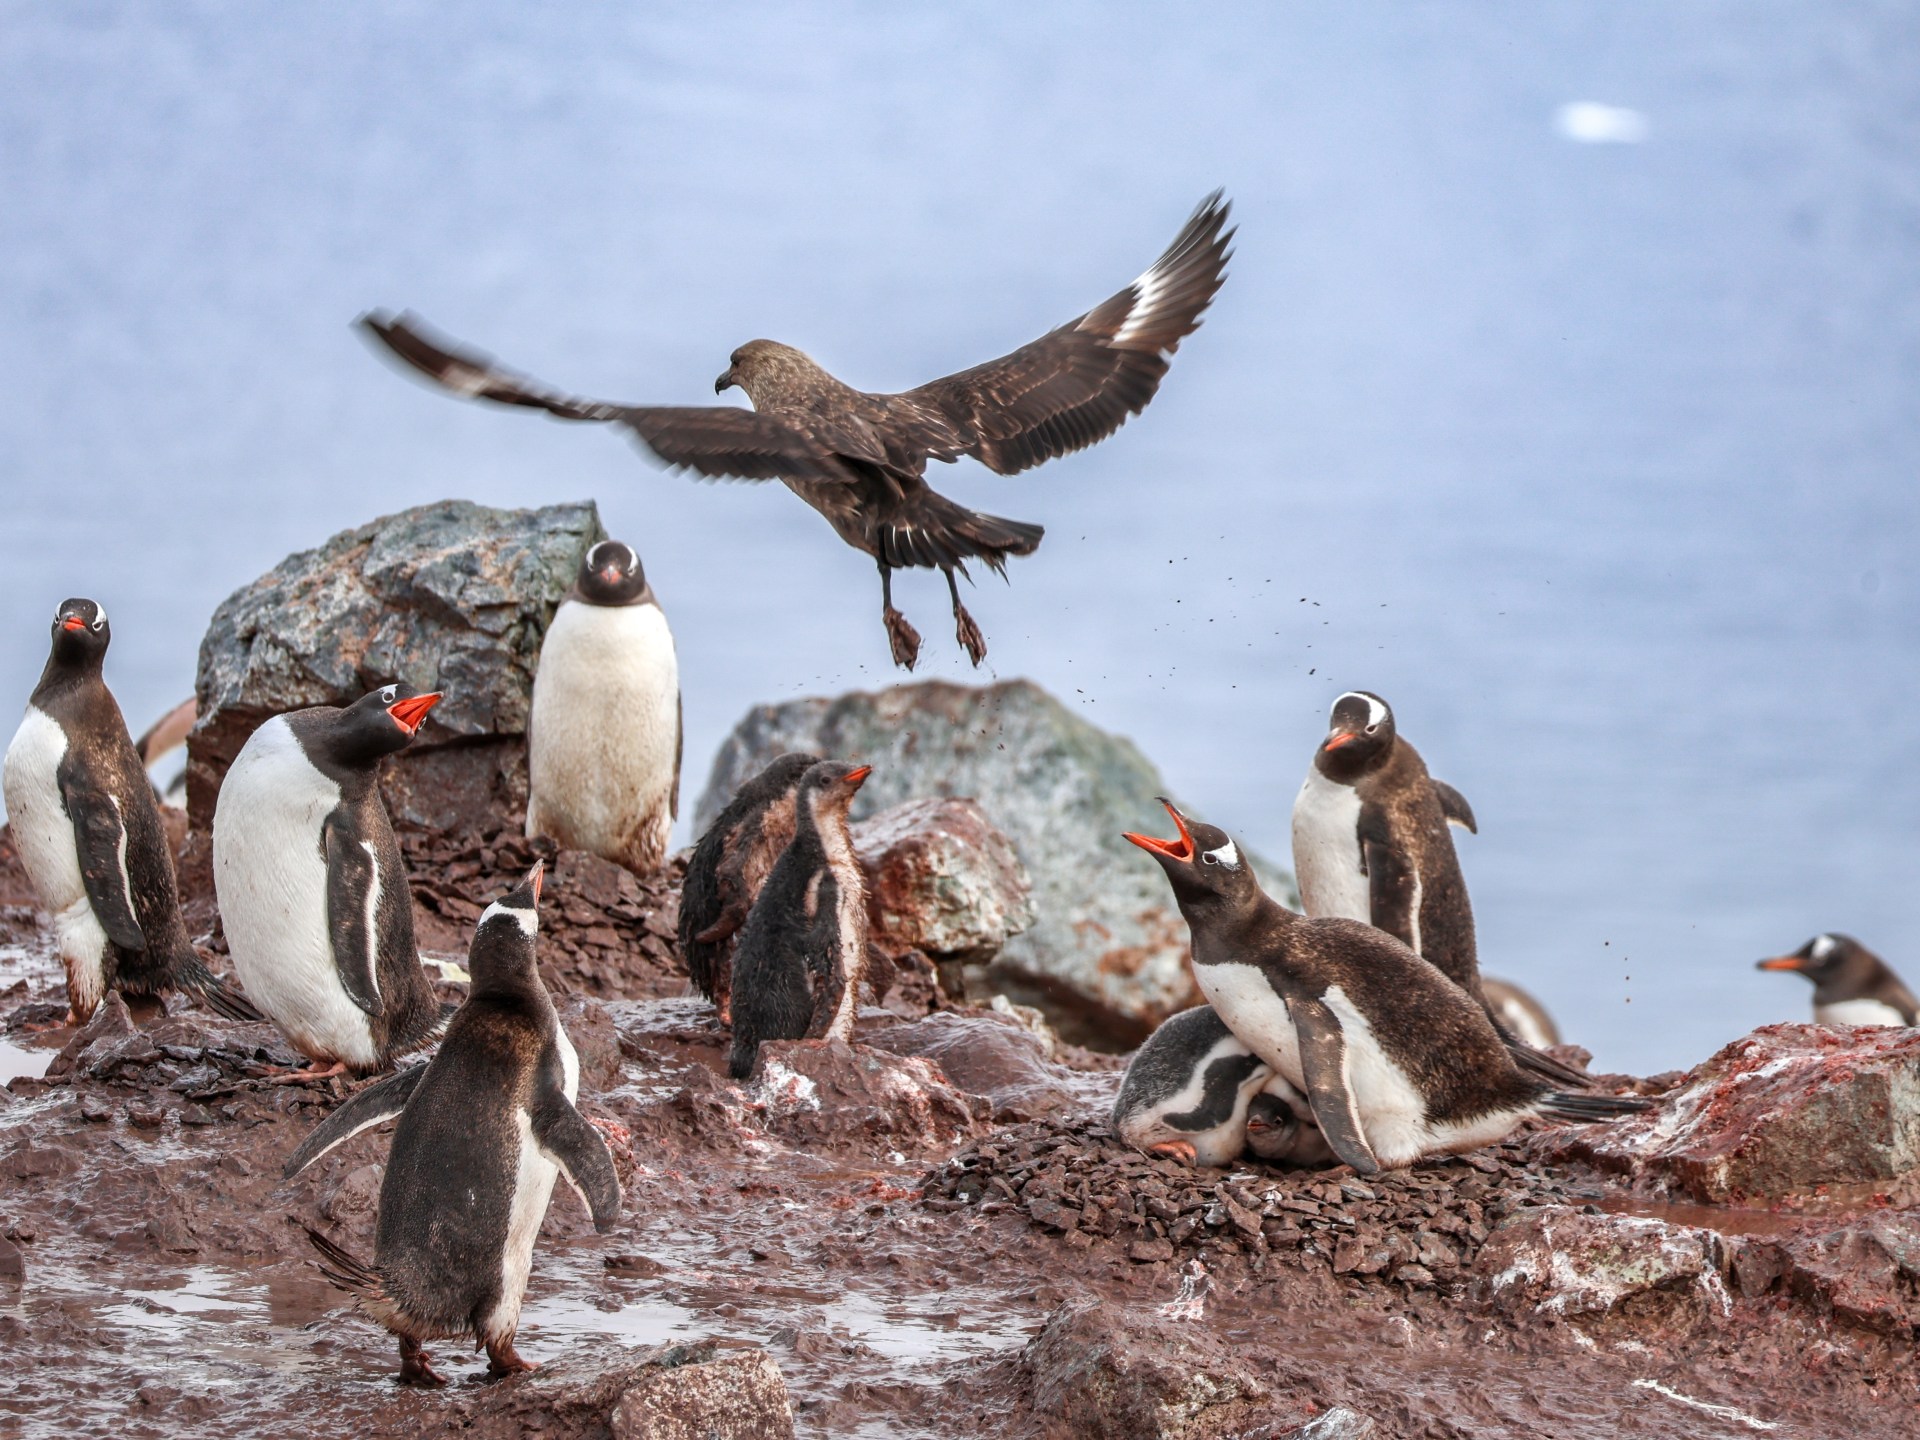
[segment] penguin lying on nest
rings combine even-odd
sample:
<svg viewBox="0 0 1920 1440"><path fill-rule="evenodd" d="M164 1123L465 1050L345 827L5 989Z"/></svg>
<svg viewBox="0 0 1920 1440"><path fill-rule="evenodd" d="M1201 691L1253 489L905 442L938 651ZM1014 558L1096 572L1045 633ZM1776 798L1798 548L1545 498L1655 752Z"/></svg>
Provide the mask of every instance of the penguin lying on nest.
<svg viewBox="0 0 1920 1440"><path fill-rule="evenodd" d="M1308 919L1267 897L1230 836L1213 826L1190 821L1162 799L1179 832L1174 840L1129 833L1124 837L1153 856L1164 870L1191 931L1193 968L1203 993L1235 1035L1309 1100L1314 1118L1332 1151L1362 1175L1407 1166L1427 1154L1468 1150L1498 1141L1534 1114L1584 1121L1611 1119L1648 1108L1645 1098L1560 1093L1518 1067L1482 1006L1397 939L1370 925L1344 918Z"/></svg>
<svg viewBox="0 0 1920 1440"><path fill-rule="evenodd" d="M733 959L739 933L770 871L795 835L795 800L802 777L821 757L795 752L781 755L739 789L694 847L684 875L678 922L679 949L695 987L718 1008L722 1023L730 1023L730 999Z"/></svg>
<svg viewBox="0 0 1920 1440"><path fill-rule="evenodd" d="M1398 734L1392 710L1382 698L1369 692L1348 692L1331 706L1328 731L1318 748L1292 810L1293 853L1304 913L1311 918L1346 917L1384 930L1433 965L1482 1006L1521 1067L1557 1084L1585 1088L1590 1078L1517 1038L1482 989L1472 908L1450 831L1455 826L1478 833L1471 807L1455 788L1432 777L1413 745Z"/></svg>
<svg viewBox="0 0 1920 1440"><path fill-rule="evenodd" d="M307 1230L326 1278L399 1338L403 1383L442 1384L421 1342L472 1335L486 1348L493 1378L536 1368L516 1353L514 1342L534 1244L557 1177L564 1176L604 1234L618 1218L621 1194L613 1159L600 1133L577 1111L578 1059L539 976L534 952L542 866L537 862L524 881L482 913L469 951L470 992L433 1059L377 1082L347 1100L301 1144L283 1168L290 1179L329 1150L369 1127L399 1115L380 1195L374 1261L368 1265L313 1229Z"/></svg>
<svg viewBox="0 0 1920 1440"><path fill-rule="evenodd" d="M53 621L51 653L6 755L0 782L22 864L43 907L50 913L67 983L70 1023L85 1023L110 989L141 997L184 989L227 1018L258 1021L263 1016L223 979L208 970L191 944L181 915L174 866L155 792L102 671L112 634L105 609L91 599L75 598L62 602Z"/></svg>
<svg viewBox="0 0 1920 1440"><path fill-rule="evenodd" d="M1122 1141L1146 1153L1164 1155L1190 1165L1228 1166L1248 1152L1271 1162L1303 1165L1329 1163L1335 1158L1320 1138L1304 1098L1230 1031L1212 1007L1203 1005L1176 1014L1157 1027L1132 1058L1123 1077L1111 1118L1112 1130ZM1306 1114L1304 1125L1294 1106Z"/></svg>
<svg viewBox="0 0 1920 1440"><path fill-rule="evenodd" d="M867 920L864 876L852 848L847 811L871 767L822 760L807 768L796 791L794 837L775 863L741 931L733 968L731 1011L733 1036L728 1073L738 1080L749 1076L762 1041L782 1039L850 1039L867 962Z"/></svg>

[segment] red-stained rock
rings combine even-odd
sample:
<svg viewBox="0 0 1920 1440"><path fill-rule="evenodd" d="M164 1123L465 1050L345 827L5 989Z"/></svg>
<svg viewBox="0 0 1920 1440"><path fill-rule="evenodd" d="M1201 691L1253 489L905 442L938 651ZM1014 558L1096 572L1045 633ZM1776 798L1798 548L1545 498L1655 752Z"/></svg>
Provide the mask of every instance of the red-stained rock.
<svg viewBox="0 0 1920 1440"><path fill-rule="evenodd" d="M936 960L990 961L1010 937L1028 929L1035 919L1029 878L1012 844L973 799L928 799L897 806L852 827L852 839L867 879L871 936L891 955L915 949Z"/></svg>
<svg viewBox="0 0 1920 1440"><path fill-rule="evenodd" d="M1890 1334L1910 1336L1920 1324L1920 1217L1910 1211L1878 1215L1828 1234L1792 1241L1784 1247L1787 1259L1786 1284L1796 1294L1810 1300L1839 1317Z"/></svg>
<svg viewBox="0 0 1920 1440"><path fill-rule="evenodd" d="M1698 1306L1725 1310L1732 1302L1721 1278L1728 1252L1715 1232L1653 1218L1607 1213L1588 1214L1568 1206L1552 1205L1524 1210L1497 1227L1475 1259L1474 1272L1480 1297L1504 1313L1570 1316L1609 1313L1628 1300L1656 1292L1687 1297Z"/></svg>
<svg viewBox="0 0 1920 1440"><path fill-rule="evenodd" d="M840 1145L880 1138L896 1149L940 1149L954 1146L989 1129L989 1108L985 1101L955 1089L935 1063L832 1040L762 1042L748 1087L751 1100L760 1107L766 1128L795 1143Z"/></svg>
<svg viewBox="0 0 1920 1440"><path fill-rule="evenodd" d="M1717 1052L1647 1114L1601 1126L1579 1127L1542 1137L1536 1149L1546 1158L1578 1158L1631 1177L1640 1189L1721 1204L1800 1200L1830 1193L1866 1199L1920 1169L1920 1030L1782 1024L1762 1028Z"/></svg>
<svg viewBox="0 0 1920 1440"><path fill-rule="evenodd" d="M1046 1042L1032 1031L992 1011L976 1010L968 1012L941 1012L910 1023L864 1029L862 1042L898 1055L919 1055L935 1062L955 1088L990 1102L996 1123L1014 1123L1083 1108L1103 1109L1111 1104L1116 1076L1075 1070L1052 1062Z"/></svg>

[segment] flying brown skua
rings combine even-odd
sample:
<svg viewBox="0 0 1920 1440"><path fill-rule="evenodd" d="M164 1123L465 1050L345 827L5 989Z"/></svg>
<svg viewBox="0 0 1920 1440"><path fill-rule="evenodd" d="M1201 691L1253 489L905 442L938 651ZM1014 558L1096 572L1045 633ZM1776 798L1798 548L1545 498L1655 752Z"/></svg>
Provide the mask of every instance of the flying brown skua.
<svg viewBox="0 0 1920 1440"><path fill-rule="evenodd" d="M1003 357L893 395L854 390L788 344L757 338L737 348L715 383L716 394L738 385L755 407L649 406L596 401L564 394L433 335L413 316L371 312L360 322L397 357L455 395L544 410L558 419L623 424L664 465L713 479L779 480L822 514L846 543L876 559L882 579L884 621L895 663L913 668L921 636L891 602L891 573L902 567L938 568L947 578L959 640L977 667L987 652L984 637L960 600L954 576L975 558L1003 576L1006 557L1031 553L1042 539L1043 527L971 511L933 490L923 478L927 462L971 456L998 474L1011 475L1105 439L1151 400L1180 341L1193 332L1224 279L1231 238L1228 204L1218 191L1203 202L1165 253L1139 278L1092 310Z"/></svg>

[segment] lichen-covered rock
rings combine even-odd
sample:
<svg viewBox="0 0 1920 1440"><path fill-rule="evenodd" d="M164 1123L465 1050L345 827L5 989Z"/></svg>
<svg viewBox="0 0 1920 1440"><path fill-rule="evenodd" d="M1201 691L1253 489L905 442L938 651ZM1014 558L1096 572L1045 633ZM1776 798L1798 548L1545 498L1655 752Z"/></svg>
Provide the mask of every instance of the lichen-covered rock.
<svg viewBox="0 0 1920 1440"><path fill-rule="evenodd" d="M1304 1420L1306 1403L1276 1394L1272 1359L1263 1356L1263 1377L1244 1353L1236 1352L1210 1331L1175 1318L1148 1317L1103 1303L1077 1302L1057 1309L1022 1354L1022 1367L1030 1374L1034 1411L1052 1434L1095 1440L1215 1440L1274 1425L1291 1411Z"/></svg>
<svg viewBox="0 0 1920 1440"><path fill-rule="evenodd" d="M1521 1211L1495 1229L1475 1260L1474 1271L1485 1299L1505 1313L1569 1316L1607 1314L1629 1300L1658 1291L1691 1294L1705 1304L1723 1308L1731 1302L1721 1277L1728 1263L1726 1247L1716 1232L1646 1217L1605 1213L1588 1214L1568 1206L1552 1205Z"/></svg>
<svg viewBox="0 0 1920 1440"><path fill-rule="evenodd" d="M796 1432L787 1387L778 1366L765 1351L757 1349L721 1350L709 1344L697 1348L683 1363L658 1365L643 1373L624 1393L610 1418L614 1440L790 1440Z"/></svg>
<svg viewBox="0 0 1920 1440"><path fill-rule="evenodd" d="M755 708L723 743L697 810L696 827L708 825L737 787L782 752L801 749L875 766L855 803L856 821L914 799L970 796L1011 840L1031 879L1036 923L1007 941L987 976L1000 992L1044 1008L1069 1039L1124 1046L1136 1043L1166 1016L1199 1001L1187 962L1188 937L1159 867L1120 838L1123 831L1157 823L1154 797L1168 790L1155 768L1132 743L1089 724L1029 681L1012 681L981 688L933 682ZM1287 877L1255 859L1274 893L1287 894Z"/></svg>
<svg viewBox="0 0 1920 1440"><path fill-rule="evenodd" d="M852 840L867 880L871 937L893 954L916 949L933 959L984 963L993 959L1011 937L1028 929L1034 921L1030 879L1011 842L972 799L928 799L895 807L852 826Z"/></svg>
<svg viewBox="0 0 1920 1440"><path fill-rule="evenodd" d="M209 826L220 779L254 728L275 714L312 705L349 703L377 685L396 678L445 695L410 750L386 767L386 797L396 819L434 828L464 827L524 804L524 744L533 675L542 636L586 549L606 534L591 501L515 511L448 500L372 521L291 556L219 605L202 644L195 687L199 718L188 740L188 812L197 831Z"/></svg>
<svg viewBox="0 0 1920 1440"><path fill-rule="evenodd" d="M1920 1030L1783 1024L1764 1027L1725 1047L1692 1072L1651 1111L1605 1126L1578 1126L1540 1138L1541 1154L1579 1158L1630 1177L1644 1190L1718 1203L1796 1200L1822 1194L1857 1193L1864 1199L1920 1169Z"/></svg>

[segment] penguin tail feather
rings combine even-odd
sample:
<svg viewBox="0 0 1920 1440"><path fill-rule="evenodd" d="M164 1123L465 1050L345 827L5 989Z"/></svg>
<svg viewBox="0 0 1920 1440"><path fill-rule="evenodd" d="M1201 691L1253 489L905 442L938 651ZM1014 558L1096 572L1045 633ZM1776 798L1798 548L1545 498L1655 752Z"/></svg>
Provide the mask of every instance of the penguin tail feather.
<svg viewBox="0 0 1920 1440"><path fill-rule="evenodd" d="M1542 1113L1557 1118L1580 1122L1606 1121L1642 1112L1652 1107L1654 1102L1649 1097L1556 1093L1548 1095L1542 1106Z"/></svg>
<svg viewBox="0 0 1920 1440"><path fill-rule="evenodd" d="M241 1023L264 1022L267 1017L249 1002L228 978L212 972L196 957L178 966L177 981L179 987L189 991L209 1009L225 1018Z"/></svg>
<svg viewBox="0 0 1920 1440"><path fill-rule="evenodd" d="M329 1282L343 1291L367 1299L384 1299L384 1291L377 1272L328 1237L311 1227L303 1224L303 1228L311 1244L321 1257L317 1267Z"/></svg>
<svg viewBox="0 0 1920 1440"><path fill-rule="evenodd" d="M1509 1039L1507 1048L1512 1059L1521 1070L1553 1084L1581 1090L1591 1089L1593 1082L1591 1076L1560 1061L1540 1050L1516 1040Z"/></svg>

